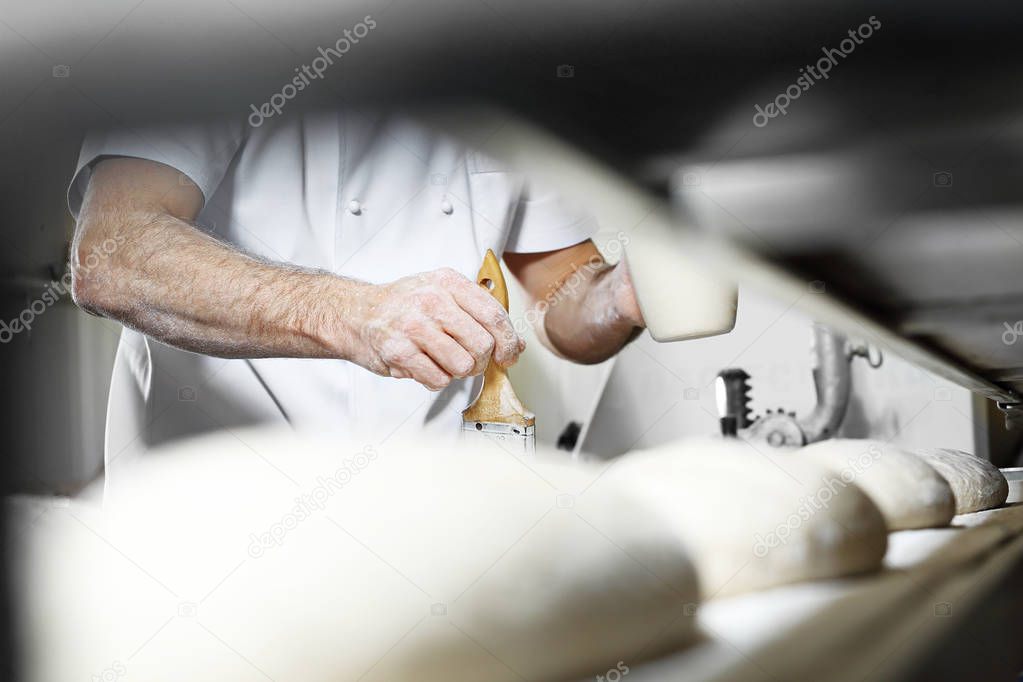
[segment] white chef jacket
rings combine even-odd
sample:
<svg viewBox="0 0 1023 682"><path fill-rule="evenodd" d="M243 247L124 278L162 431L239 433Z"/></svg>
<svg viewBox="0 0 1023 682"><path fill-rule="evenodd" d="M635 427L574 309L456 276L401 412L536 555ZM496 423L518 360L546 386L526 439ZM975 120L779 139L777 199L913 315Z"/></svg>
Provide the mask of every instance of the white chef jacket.
<svg viewBox="0 0 1023 682"><path fill-rule="evenodd" d="M197 225L241 249L272 260L316 268L378 284L447 265L474 280L486 251L539 252L567 247L590 238L597 229L593 217L503 168L491 159L400 118L341 111L283 117L254 128L243 123L215 123L90 134L85 140L68 194L69 207L76 218L93 165L105 156L137 157L160 162L179 170L198 186L206 200ZM433 435L455 437L460 427L460 413L470 401L478 380L455 381L445 390L434 394L410 380L384 378L343 360L303 359L220 359L175 349L130 329L122 330L108 403L105 456L108 478L114 461L128 462L155 445L179 437L259 423L287 423L293 426L383 438L398 432L424 428Z"/></svg>

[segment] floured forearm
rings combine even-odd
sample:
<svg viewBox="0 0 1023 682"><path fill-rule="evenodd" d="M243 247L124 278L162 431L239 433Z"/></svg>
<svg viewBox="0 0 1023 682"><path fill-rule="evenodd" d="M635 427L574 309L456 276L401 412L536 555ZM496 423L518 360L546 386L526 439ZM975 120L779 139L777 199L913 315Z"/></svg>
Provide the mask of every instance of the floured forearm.
<svg viewBox="0 0 1023 682"><path fill-rule="evenodd" d="M443 390L452 380L483 373L491 358L505 367L513 364L525 346L503 308L474 282L449 267L408 275L389 282L369 284L333 274L255 258L215 239L192 225L205 200L198 186L171 167L149 160L115 157L96 163L81 207L72 254L74 300L84 309L113 318L164 343L192 352L231 358L284 357L342 359L382 376L413 380L432 390Z"/></svg>
<svg viewBox="0 0 1023 682"><path fill-rule="evenodd" d="M573 361L585 364L594 364L604 361L619 351L642 331L643 323L624 264L610 266L606 265L599 267L585 267L578 270L560 286L555 297L548 301L543 316L541 338L557 353Z"/></svg>
<svg viewBox="0 0 1023 682"><path fill-rule="evenodd" d="M345 309L356 290L367 285L321 272L261 261L222 243L184 221L162 213L140 211L119 212L83 217L74 253L75 299L85 309L117 320L160 341L190 351L224 357L343 357ZM84 255L90 251L90 244L110 240L112 232L117 246L99 265L89 268Z"/></svg>

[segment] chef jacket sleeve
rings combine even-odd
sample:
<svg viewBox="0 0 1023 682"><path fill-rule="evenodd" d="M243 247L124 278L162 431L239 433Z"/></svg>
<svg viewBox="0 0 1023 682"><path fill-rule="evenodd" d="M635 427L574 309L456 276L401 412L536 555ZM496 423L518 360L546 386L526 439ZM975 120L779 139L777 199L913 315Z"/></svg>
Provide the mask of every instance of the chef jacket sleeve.
<svg viewBox="0 0 1023 682"><path fill-rule="evenodd" d="M196 184L203 193L204 201L208 201L220 183L243 142L245 127L242 123L218 122L198 125L178 125L149 129L115 129L91 132L86 136L81 149L76 169L68 190L68 205L73 216L77 218L94 164L105 157L131 157L155 161L175 168Z"/></svg>
<svg viewBox="0 0 1023 682"><path fill-rule="evenodd" d="M531 253L557 250L575 245L593 237L599 226L594 216L550 189L544 188L533 182L527 182L515 212L509 236L504 250L513 253Z"/></svg>

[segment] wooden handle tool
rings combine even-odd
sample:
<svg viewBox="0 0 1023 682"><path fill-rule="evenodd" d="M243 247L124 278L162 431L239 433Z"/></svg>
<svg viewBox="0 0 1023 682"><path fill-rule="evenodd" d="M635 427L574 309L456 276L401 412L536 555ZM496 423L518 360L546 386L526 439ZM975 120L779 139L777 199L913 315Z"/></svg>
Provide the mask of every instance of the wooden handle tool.
<svg viewBox="0 0 1023 682"><path fill-rule="evenodd" d="M463 435L473 433L501 441L508 441L515 449L530 453L535 450L535 417L523 405L516 395L505 368L499 365L491 358L484 373L482 387L479 394L469 407L463 411ZM477 277L477 283L489 291L507 311L509 303L507 286L496 255L488 249Z"/></svg>

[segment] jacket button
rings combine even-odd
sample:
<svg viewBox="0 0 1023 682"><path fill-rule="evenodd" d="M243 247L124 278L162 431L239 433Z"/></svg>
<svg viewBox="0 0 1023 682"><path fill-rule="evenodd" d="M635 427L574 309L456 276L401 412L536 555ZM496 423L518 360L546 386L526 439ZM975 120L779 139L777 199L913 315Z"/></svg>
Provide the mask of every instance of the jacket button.
<svg viewBox="0 0 1023 682"><path fill-rule="evenodd" d="M353 199L348 204L348 210L351 214L356 216L360 215L362 211L362 207L361 203L357 200Z"/></svg>
<svg viewBox="0 0 1023 682"><path fill-rule="evenodd" d="M445 214L450 216L453 212L454 208L452 204L448 199L444 199L441 203L441 211Z"/></svg>

